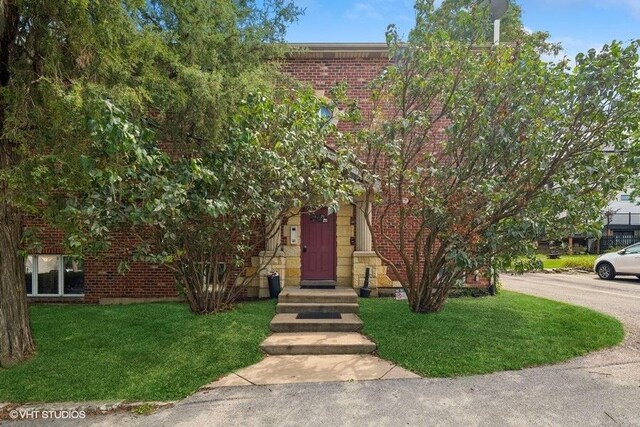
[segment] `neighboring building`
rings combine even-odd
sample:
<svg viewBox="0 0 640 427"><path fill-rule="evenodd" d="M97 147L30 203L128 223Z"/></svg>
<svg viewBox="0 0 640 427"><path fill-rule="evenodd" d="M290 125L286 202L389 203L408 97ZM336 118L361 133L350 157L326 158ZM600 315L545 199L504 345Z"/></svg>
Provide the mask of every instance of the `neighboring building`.
<svg viewBox="0 0 640 427"><path fill-rule="evenodd" d="M298 286L302 280L329 280L337 282L338 286L362 287L366 269L370 269L370 285L374 295L385 292L392 293L399 285L372 249L371 235L366 223L362 200L353 204L344 204L336 214L329 214L325 208L314 213L294 216L279 227L279 233L265 241L263 249L252 257L245 275L250 275L265 264L270 264L249 285L246 291L248 297L268 297L267 271L278 271L285 286ZM98 303L119 302L135 299L146 300L177 299L178 295L172 275L163 267L135 262L127 274L117 274L117 266L121 260L126 259L125 244L117 246L97 259L90 259L80 262L64 256L60 243L62 235L44 227L44 248L41 254L34 254L26 259L27 285L32 300ZM284 65L284 71L301 82L311 85L319 96L324 96L337 82L344 81L348 84L348 95L357 100L365 114L370 107L368 84L389 64L386 44L300 44L305 50L290 55ZM475 286L487 286L480 275L468 275L468 284ZM44 225L33 219L27 219L26 225ZM117 235L115 241L128 241L127 235ZM392 262L400 262L389 253Z"/></svg>
<svg viewBox="0 0 640 427"><path fill-rule="evenodd" d="M603 236L601 240L601 250L606 250L612 247L623 247L640 242L640 199L633 200L629 192L620 192L609 205L604 214L603 223L604 221Z"/></svg>

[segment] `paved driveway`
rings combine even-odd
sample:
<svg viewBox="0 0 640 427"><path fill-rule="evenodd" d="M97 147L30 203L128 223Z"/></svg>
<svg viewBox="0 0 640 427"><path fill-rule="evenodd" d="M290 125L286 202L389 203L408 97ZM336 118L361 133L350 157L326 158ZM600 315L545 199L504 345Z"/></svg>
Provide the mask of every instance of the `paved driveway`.
<svg viewBox="0 0 640 427"><path fill-rule="evenodd" d="M92 418L76 425L92 425L205 426L364 426L425 426L430 425L463 426L479 425L484 426L580 426L621 425L640 426L640 348L637 343L640 332L640 280L626 280L603 282L588 275L559 275L531 274L518 277L502 277L505 288L588 306L616 316L624 322L628 333L624 345L585 356L560 365L454 379L422 379L390 380L337 383L231 387L199 393L181 402L175 407L147 417L120 415Z"/></svg>

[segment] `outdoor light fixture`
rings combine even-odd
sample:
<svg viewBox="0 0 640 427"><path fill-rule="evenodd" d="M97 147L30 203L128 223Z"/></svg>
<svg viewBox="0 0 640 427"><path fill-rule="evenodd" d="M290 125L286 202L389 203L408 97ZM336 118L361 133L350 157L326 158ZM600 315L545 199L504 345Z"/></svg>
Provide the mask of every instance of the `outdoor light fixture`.
<svg viewBox="0 0 640 427"><path fill-rule="evenodd" d="M509 7L509 0L486 0L482 3L485 5L489 4L490 10L490 16L494 23L494 43L495 45L499 44L500 38L500 27L501 19L507 11Z"/></svg>

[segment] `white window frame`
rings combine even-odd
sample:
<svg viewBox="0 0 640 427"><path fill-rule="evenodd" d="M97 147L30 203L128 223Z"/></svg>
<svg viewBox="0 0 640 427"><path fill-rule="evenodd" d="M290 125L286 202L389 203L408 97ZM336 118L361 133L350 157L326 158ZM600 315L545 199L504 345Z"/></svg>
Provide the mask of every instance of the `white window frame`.
<svg viewBox="0 0 640 427"><path fill-rule="evenodd" d="M31 287L32 285L31 293L27 293L27 296L40 297L63 297L67 298L82 297L84 296L84 292L80 294L64 294L64 258L70 255L56 254L29 254L32 258L32 280ZM58 293L50 294L52 293L44 294L38 292L38 256L54 256L57 258L58 272Z"/></svg>

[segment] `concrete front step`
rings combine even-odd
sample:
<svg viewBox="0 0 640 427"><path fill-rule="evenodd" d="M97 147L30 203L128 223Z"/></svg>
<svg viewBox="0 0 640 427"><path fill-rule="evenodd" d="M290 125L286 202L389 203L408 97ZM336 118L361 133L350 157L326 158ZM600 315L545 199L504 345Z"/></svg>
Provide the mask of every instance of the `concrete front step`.
<svg viewBox="0 0 640 427"><path fill-rule="evenodd" d="M358 297L355 291L351 288L321 289L303 289L291 287L286 287L280 292L278 300L281 303L344 303L357 304L358 300Z"/></svg>
<svg viewBox="0 0 640 427"><path fill-rule="evenodd" d="M275 315L271 322L270 327L272 331L277 332L356 332L362 329L362 322L358 316L352 313L346 313L342 314L341 319L297 319L297 313L280 313Z"/></svg>
<svg viewBox="0 0 640 427"><path fill-rule="evenodd" d="M291 313L314 312L328 312L349 313L353 313L357 314L359 311L359 307L357 303L284 303L282 302L277 304L276 309L277 313Z"/></svg>
<svg viewBox="0 0 640 427"><path fill-rule="evenodd" d="M359 333L353 332L311 332L309 333L277 333L267 338L261 345L262 350L271 355L319 355L342 354L367 354L373 352L377 345Z"/></svg>

